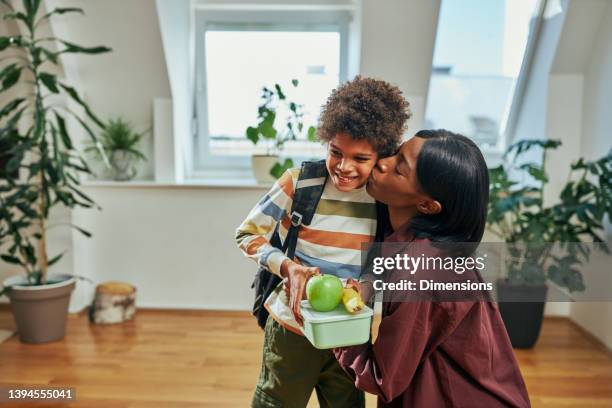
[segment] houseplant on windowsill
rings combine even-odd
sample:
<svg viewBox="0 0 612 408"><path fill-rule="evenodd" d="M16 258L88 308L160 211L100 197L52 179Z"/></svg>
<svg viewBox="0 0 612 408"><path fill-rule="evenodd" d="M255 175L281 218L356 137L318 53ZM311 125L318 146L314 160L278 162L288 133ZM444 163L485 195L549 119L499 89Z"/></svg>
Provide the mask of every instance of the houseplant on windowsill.
<svg viewBox="0 0 612 408"><path fill-rule="evenodd" d="M554 244L570 247L566 243L601 242L601 248L607 251L607 247L602 236L604 216L612 217L612 152L598 160L589 162L582 159L570 165L568 180L555 204L544 206L544 190L549 180L545 168L548 151L559 147L561 142L553 140L524 140L509 147L503 158L513 157L511 161L490 170L491 185L488 218L488 229L506 243L509 255L506 264L507 278L496 281L500 311L513 346L517 348L531 348L535 343L539 335L548 289L548 281L571 292L582 291L586 288L579 267L589 259L590 253L586 246L577 251L569 249L562 258L550 252ZM525 153L536 149L541 151L539 163L524 162ZM530 176L530 182L519 183L518 179Z"/></svg>
<svg viewBox="0 0 612 408"><path fill-rule="evenodd" d="M288 158L281 162L280 157L286 142L297 139L302 133L304 129L302 106L289 100L279 84L275 84L274 88L262 87L262 102L258 109L257 117L258 121L257 126L249 126L246 130L246 137L256 145L263 143L266 148L266 154L252 154L252 167L255 178L260 183L269 183L280 177L285 170L294 166L292 159ZM316 129L311 125L307 130L306 136L309 141L316 141ZM287 116L284 124L279 124L277 115L284 112ZM297 87L299 83L295 78L291 82L293 87Z"/></svg>
<svg viewBox="0 0 612 408"><path fill-rule="evenodd" d="M50 209L62 204L69 208L95 206L94 202L80 189L79 174L92 173L74 144L69 132L66 119L71 116L95 142L97 138L85 118L102 128L103 124L81 98L76 90L53 74L59 64L59 57L65 53L100 54L111 50L105 47L84 47L53 37L41 37L37 31L38 27L57 15L84 12L77 8L57 8L42 14L40 0L24 0L21 9L14 9L9 0L0 0L3 18L15 20L19 24L21 35L0 37L0 94L6 95L11 92L12 100L0 108L0 133L4 139L10 135L11 145L5 170L10 175L19 170L19 177L0 180L0 256L3 261L21 267L25 272L24 276L14 276L4 281L0 294L5 294L9 297L20 338L23 342L41 343L63 339L70 296L75 284L75 277L68 274L49 274L49 267L61 259L63 252L50 258L47 251L47 230L55 225L48 225ZM78 113L61 104L63 96L71 99L79 106ZM87 236L91 234L75 226L70 225ZM57 43L57 48L46 47L51 42ZM7 55L9 49L17 52Z"/></svg>
<svg viewBox="0 0 612 408"><path fill-rule="evenodd" d="M136 175L137 171L135 165L138 160L146 160L144 154L138 149L138 145L144 137L147 132L136 132L131 124L121 117L108 119L105 127L100 136L100 141L103 149L110 162L112 179L118 181L126 181L131 179ZM98 147L91 142L85 151L95 154L98 158L102 159Z"/></svg>

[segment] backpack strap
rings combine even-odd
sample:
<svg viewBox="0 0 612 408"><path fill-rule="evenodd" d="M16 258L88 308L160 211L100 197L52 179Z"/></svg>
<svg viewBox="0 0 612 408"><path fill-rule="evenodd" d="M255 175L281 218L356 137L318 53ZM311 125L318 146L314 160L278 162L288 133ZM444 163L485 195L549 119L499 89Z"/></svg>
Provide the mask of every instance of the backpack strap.
<svg viewBox="0 0 612 408"><path fill-rule="evenodd" d="M377 225L374 241L376 243L383 242L386 234L390 228L390 222L388 210L388 206L382 202L376 201Z"/></svg>
<svg viewBox="0 0 612 408"><path fill-rule="evenodd" d="M288 258L293 259L297 242L299 226L303 225L310 225L316 209L323 192L327 180L328 174L324 160L318 161L309 161L303 162L301 168L295 188L290 217L291 224L284 242L282 249Z"/></svg>

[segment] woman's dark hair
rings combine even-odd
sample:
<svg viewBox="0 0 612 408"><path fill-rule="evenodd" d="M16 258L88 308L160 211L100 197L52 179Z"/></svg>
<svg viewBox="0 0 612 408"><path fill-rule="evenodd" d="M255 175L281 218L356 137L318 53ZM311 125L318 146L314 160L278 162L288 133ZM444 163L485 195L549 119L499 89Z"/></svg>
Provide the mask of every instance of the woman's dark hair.
<svg viewBox="0 0 612 408"><path fill-rule="evenodd" d="M318 138L324 142L329 142L339 133L346 133L356 140L367 139L381 157L392 155L396 151L406 127L406 122L411 116L408 103L399 88L385 81L358 76L352 80L343 84L332 92L322 110L317 130Z"/></svg>
<svg viewBox="0 0 612 408"><path fill-rule="evenodd" d="M464 136L443 129L439 130L421 130L415 136L426 140L419 154L416 166L417 176L423 191L442 204L442 211L434 215L422 215L412 219L411 228L417 237L426 237L435 242L480 242L484 233L489 195L489 178L487 165L479 148L473 141Z"/></svg>

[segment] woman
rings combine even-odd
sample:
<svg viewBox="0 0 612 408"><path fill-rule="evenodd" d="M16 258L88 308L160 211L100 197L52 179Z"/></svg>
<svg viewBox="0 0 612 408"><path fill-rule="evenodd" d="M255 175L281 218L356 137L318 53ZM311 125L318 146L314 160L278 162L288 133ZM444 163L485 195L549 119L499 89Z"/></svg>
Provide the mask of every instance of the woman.
<svg viewBox="0 0 612 408"><path fill-rule="evenodd" d="M527 391L496 304L485 301L415 301L394 298L396 292L385 291L383 297L383 312L376 343L333 350L342 368L354 379L357 388L378 395L378 407L530 407ZM387 204L393 233L384 242L410 242L408 249L420 243L479 243L485 228L489 184L486 164L477 146L466 137L442 130L420 132L403 144L397 155L379 161L370 178L367 190L374 198ZM371 284L353 284L365 294L372 291ZM387 280L400 279L392 272ZM480 277L475 271L470 271L471 277ZM417 276L428 271L417 271L412 276Z"/></svg>

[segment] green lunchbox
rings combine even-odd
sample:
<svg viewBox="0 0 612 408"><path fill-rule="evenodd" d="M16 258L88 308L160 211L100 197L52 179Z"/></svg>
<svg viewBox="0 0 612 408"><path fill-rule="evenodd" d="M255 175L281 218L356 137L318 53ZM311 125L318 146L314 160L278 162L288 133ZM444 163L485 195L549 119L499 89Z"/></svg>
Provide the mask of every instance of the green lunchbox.
<svg viewBox="0 0 612 408"><path fill-rule="evenodd" d="M334 310L327 312L314 311L307 300L303 300L301 306L301 310L304 320L303 332L316 349L326 349L356 345L366 343L370 337L371 322L373 314L372 309L366 306L363 310L355 314L351 314L347 312L342 303Z"/></svg>

